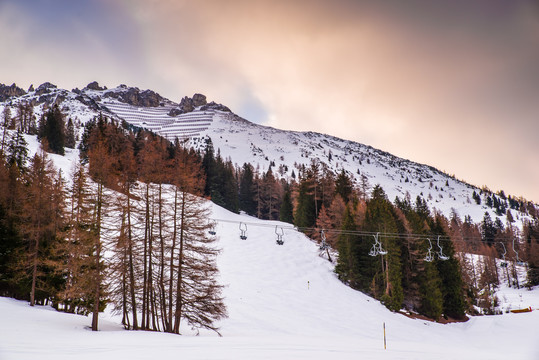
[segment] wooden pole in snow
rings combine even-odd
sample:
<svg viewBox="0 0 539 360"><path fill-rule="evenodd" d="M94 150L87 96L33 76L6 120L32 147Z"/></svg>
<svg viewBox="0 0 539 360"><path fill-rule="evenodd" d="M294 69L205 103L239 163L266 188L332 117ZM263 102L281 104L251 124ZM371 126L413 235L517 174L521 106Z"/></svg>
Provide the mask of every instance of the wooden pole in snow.
<svg viewBox="0 0 539 360"><path fill-rule="evenodd" d="M386 333L385 326L385 322L383 323L384 339L384 348L386 351Z"/></svg>

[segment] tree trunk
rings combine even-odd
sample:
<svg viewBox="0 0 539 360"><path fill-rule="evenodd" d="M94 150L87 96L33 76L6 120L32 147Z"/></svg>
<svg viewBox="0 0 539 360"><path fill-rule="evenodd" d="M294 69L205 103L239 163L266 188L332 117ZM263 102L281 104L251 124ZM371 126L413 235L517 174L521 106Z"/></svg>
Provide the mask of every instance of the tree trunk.
<svg viewBox="0 0 539 360"><path fill-rule="evenodd" d="M172 312L173 305L173 295L174 261L174 252L176 247L177 233L177 221L178 199L178 189L176 186L175 188L174 207L173 224L172 247L171 245L170 262L169 289L169 293L168 326L165 331L169 332L173 332L173 310Z"/></svg>
<svg viewBox="0 0 539 360"><path fill-rule="evenodd" d="M35 246L33 257L32 281L30 297L30 306L34 306L35 304L35 293L37 274L38 255L39 247L39 235L35 234L34 238L35 236L34 248Z"/></svg>
<svg viewBox="0 0 539 360"><path fill-rule="evenodd" d="M135 288L135 278L133 258L133 240L132 236L131 213L130 192L128 184L127 195L127 221L128 243L129 271L130 285L130 289L131 303L133 319L133 329L138 331L137 309L136 305Z"/></svg>
<svg viewBox="0 0 539 360"><path fill-rule="evenodd" d="M180 218L180 246L178 259L177 284L177 292L176 305L175 316L174 333L179 334L179 330L181 317L181 309L183 300L182 297L182 271L183 255L185 220L184 216L185 212L186 194L185 192L182 192L182 206Z"/></svg>
<svg viewBox="0 0 539 360"><path fill-rule="evenodd" d="M163 185L159 184L159 202L158 206L159 228L160 250L160 262L159 285L160 299L159 303L161 310L161 317L163 321L163 326L165 330L167 327L167 317L166 294L164 281L165 269L165 240L163 234L163 216L162 209L163 211L162 194L162 186Z"/></svg>
<svg viewBox="0 0 539 360"><path fill-rule="evenodd" d="M95 241L96 250L95 255L95 269L94 300L94 304L92 320L92 331L98 331L98 319L100 303L101 271L101 266L100 262L101 258L101 219L102 215L101 213L102 209L103 185L99 183L98 185L97 202L96 234Z"/></svg>
<svg viewBox="0 0 539 360"><path fill-rule="evenodd" d="M145 198L146 204L145 227L144 247L143 260L143 287L142 310L142 329L147 329L146 315L147 311L147 281L148 283L147 275L148 251L149 229L149 182L146 185L146 191Z"/></svg>

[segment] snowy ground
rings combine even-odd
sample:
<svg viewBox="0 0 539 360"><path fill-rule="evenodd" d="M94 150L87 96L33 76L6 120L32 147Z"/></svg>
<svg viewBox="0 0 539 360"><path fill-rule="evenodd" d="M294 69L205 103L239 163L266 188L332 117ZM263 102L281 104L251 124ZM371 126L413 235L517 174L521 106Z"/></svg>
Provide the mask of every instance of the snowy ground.
<svg viewBox="0 0 539 360"><path fill-rule="evenodd" d="M222 338L206 331L194 337L187 328L183 330L184 336L144 332L130 332L122 329L117 318L107 315L100 318L100 332L89 331L90 319L82 316L59 313L47 307L29 307L27 303L0 297L0 360L14 360L36 358L41 360L56 359L143 359L175 356L184 359L466 359L539 359L539 312L475 317L465 323L445 325L407 318L390 312L376 301L341 284L333 274L331 263L318 256L318 247L296 231L285 229L284 246L276 246L275 222L265 222L245 216L233 214L213 205L213 219L219 219L216 230L222 252L218 260L222 283L227 285L224 293L230 317L220 323ZM532 290L502 289L499 298L504 296L524 307L539 309L539 289ZM239 220L248 223L247 240L239 240ZM387 350L383 350L383 323L386 322Z"/></svg>

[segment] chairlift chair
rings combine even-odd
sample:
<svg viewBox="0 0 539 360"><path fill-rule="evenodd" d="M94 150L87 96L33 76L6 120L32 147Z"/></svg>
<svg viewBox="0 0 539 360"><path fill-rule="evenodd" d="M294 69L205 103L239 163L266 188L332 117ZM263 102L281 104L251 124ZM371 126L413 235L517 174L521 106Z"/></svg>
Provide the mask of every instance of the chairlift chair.
<svg viewBox="0 0 539 360"><path fill-rule="evenodd" d="M244 223L240 222L239 227L241 233L240 234L240 239L242 240L246 240L247 238L246 233L247 229L247 225Z"/></svg>
<svg viewBox="0 0 539 360"><path fill-rule="evenodd" d="M522 266L526 265L525 264L525 262L520 259L519 258L518 252L516 251L514 243L515 243L515 239L513 237L513 244L512 242L513 251L515 252L516 260L517 265Z"/></svg>
<svg viewBox="0 0 539 360"><path fill-rule="evenodd" d="M325 250L329 247L326 241L325 230L323 229L320 231L321 235L321 243L319 248L321 251Z"/></svg>
<svg viewBox="0 0 539 360"><path fill-rule="evenodd" d="M442 248L439 243L440 237L441 236L438 236L437 243L437 245L439 249L438 256L440 260L444 261L449 260L449 257L443 254Z"/></svg>
<svg viewBox="0 0 539 360"><path fill-rule="evenodd" d="M373 235L375 242L369 253L370 256L384 255L388 254L386 250L382 248L382 245L378 238L379 234L380 233L376 233L376 235Z"/></svg>
<svg viewBox="0 0 539 360"><path fill-rule="evenodd" d="M378 238L379 233L378 232L375 236L375 240L378 244L378 254L382 255L386 255L388 253L384 248L383 250L381 242Z"/></svg>
<svg viewBox="0 0 539 360"><path fill-rule="evenodd" d="M502 255L501 253L502 259L502 261L499 266L503 268L508 266L508 265L505 259L505 256L507 252L505 246L503 242L500 242L502 246L504 251Z"/></svg>
<svg viewBox="0 0 539 360"><path fill-rule="evenodd" d="M275 232L277 236L276 244L279 245L283 245L284 243L283 237L284 235L284 229L281 227L276 226L275 228Z"/></svg>
<svg viewBox="0 0 539 360"><path fill-rule="evenodd" d="M431 238L427 238L427 239L429 243L429 248L427 250L427 254L425 258L424 257L424 261L428 262L432 262L434 259L434 257L432 253L432 243L430 239Z"/></svg>

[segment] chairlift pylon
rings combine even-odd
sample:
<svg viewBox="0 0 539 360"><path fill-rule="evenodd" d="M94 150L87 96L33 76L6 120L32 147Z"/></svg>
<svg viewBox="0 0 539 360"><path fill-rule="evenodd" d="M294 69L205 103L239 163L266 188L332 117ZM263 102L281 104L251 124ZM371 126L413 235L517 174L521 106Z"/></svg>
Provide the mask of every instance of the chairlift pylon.
<svg viewBox="0 0 539 360"><path fill-rule="evenodd" d="M239 227L241 233L240 234L240 239L242 240L246 240L247 238L246 234L247 228L247 224L240 222Z"/></svg>
<svg viewBox="0 0 539 360"><path fill-rule="evenodd" d="M275 228L275 232L277 236L276 244L279 245L283 245L284 243L283 237L284 235L284 229L281 227L276 226Z"/></svg>

